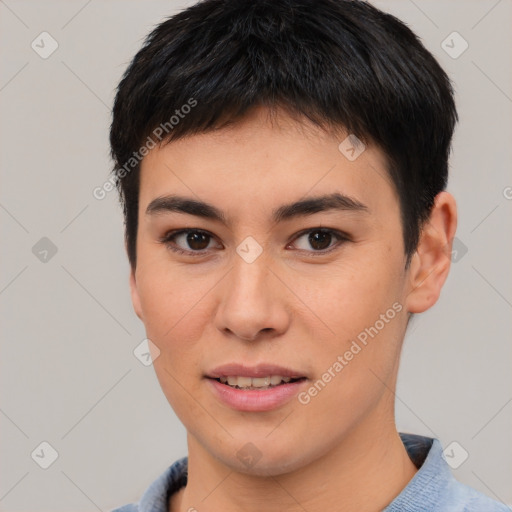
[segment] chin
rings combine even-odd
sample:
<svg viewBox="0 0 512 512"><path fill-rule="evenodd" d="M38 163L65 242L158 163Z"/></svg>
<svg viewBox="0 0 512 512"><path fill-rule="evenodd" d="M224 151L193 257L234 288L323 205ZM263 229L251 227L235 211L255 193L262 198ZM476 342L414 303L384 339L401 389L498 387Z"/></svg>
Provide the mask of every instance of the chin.
<svg viewBox="0 0 512 512"><path fill-rule="evenodd" d="M298 470L312 461L314 456L309 457L304 451L304 446L303 442L298 442L296 446L290 445L286 446L281 441L271 442L264 439L253 442L246 439L241 443L241 447L236 449L233 456L233 452L218 454L214 456L232 470L247 475L266 477L283 475Z"/></svg>

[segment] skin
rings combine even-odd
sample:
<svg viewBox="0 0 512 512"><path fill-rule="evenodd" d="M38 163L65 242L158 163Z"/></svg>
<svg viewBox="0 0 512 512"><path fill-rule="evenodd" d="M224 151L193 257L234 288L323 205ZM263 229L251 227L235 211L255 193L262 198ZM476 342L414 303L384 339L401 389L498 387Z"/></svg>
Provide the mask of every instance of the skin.
<svg viewBox="0 0 512 512"><path fill-rule="evenodd" d="M394 394L400 353L409 314L427 311L437 300L450 268L451 242L456 230L456 206L452 195L441 191L407 270L398 198L386 172L386 157L372 144L354 161L349 161L337 147L347 134L329 133L305 122L298 123L281 110L272 123L265 108L259 107L234 125L212 132L186 137L150 151L141 164L137 265L129 277L134 310L145 325L147 335L161 352L153 364L165 396L187 430L189 465L188 484L170 498L169 511L234 511L380 511L398 495L417 471L398 436L394 418ZM306 406L295 398L275 410L264 412L241 412L224 405L212 393L204 375L218 365L234 361L254 365L264 361L299 370L309 377L302 390L308 390L348 348L359 334L372 325L396 302L403 308ZM337 191L367 205L367 211L324 211L276 223L271 220L272 211L285 203ZM212 204L224 212L229 225L179 212L145 213L151 200L169 194L178 194ZM184 228L209 231L201 256L179 255L160 241L167 232ZM341 231L350 237L340 244L334 236L323 246L312 246L300 231L321 227ZM236 253L236 247L249 235L261 245L263 253L250 265ZM237 457L237 451L251 441L262 455L255 465L247 468ZM184 235L174 240L174 245L193 252ZM322 247L337 248L320 255Z"/></svg>

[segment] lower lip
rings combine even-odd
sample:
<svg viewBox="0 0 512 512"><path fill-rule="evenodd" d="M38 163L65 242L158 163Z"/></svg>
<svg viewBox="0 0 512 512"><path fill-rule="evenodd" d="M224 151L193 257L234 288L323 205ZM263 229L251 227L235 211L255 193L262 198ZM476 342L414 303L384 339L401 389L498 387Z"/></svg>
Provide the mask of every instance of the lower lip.
<svg viewBox="0 0 512 512"><path fill-rule="evenodd" d="M214 393L222 402L235 409L242 411L259 412L273 410L283 405L297 395L301 387L306 383L306 379L283 384L270 388L258 390L244 390L231 387L216 380L211 378L206 378Z"/></svg>

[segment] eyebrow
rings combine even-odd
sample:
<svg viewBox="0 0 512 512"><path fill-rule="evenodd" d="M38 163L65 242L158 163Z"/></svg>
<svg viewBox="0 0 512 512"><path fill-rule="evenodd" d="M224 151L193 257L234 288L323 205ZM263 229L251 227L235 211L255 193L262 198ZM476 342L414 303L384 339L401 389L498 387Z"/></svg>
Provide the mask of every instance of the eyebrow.
<svg viewBox="0 0 512 512"><path fill-rule="evenodd" d="M358 212L369 212L369 208L359 201L354 198L338 193L331 193L333 194L318 196L300 200L292 203L283 205L273 210L272 215L272 221L276 223L295 218L332 210ZM170 212L178 212L212 220L218 221L226 225L228 224L225 214L218 208L210 204L183 196L173 195L168 195L153 199L146 208L146 215L155 215Z"/></svg>

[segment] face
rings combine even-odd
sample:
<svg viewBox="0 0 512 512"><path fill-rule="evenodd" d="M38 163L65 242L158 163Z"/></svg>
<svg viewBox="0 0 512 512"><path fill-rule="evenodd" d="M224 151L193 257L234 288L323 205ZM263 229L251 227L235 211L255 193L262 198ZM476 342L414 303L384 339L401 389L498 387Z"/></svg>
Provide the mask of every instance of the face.
<svg viewBox="0 0 512 512"><path fill-rule="evenodd" d="M191 136L152 150L142 162L136 268L131 278L132 301L150 339L160 352L153 364L165 396L188 431L189 441L231 468L250 473L277 474L299 468L332 451L355 432L375 428L388 416L392 422L392 395L387 391L394 383L399 355L407 321L410 280L406 269L398 198L386 173L384 156L378 148L369 146L352 162L338 147L345 136L334 136L310 125L299 125L281 112L277 122L270 123L264 109L258 109L235 125L210 133ZM263 390L240 390L213 379L252 373L253 377L286 376L300 379ZM252 450L260 460L255 466L248 465L243 456ZM191 209L191 203L173 201L171 196L213 206ZM269 382L241 380L234 384L258 386ZM325 196L331 201L315 201Z"/></svg>

